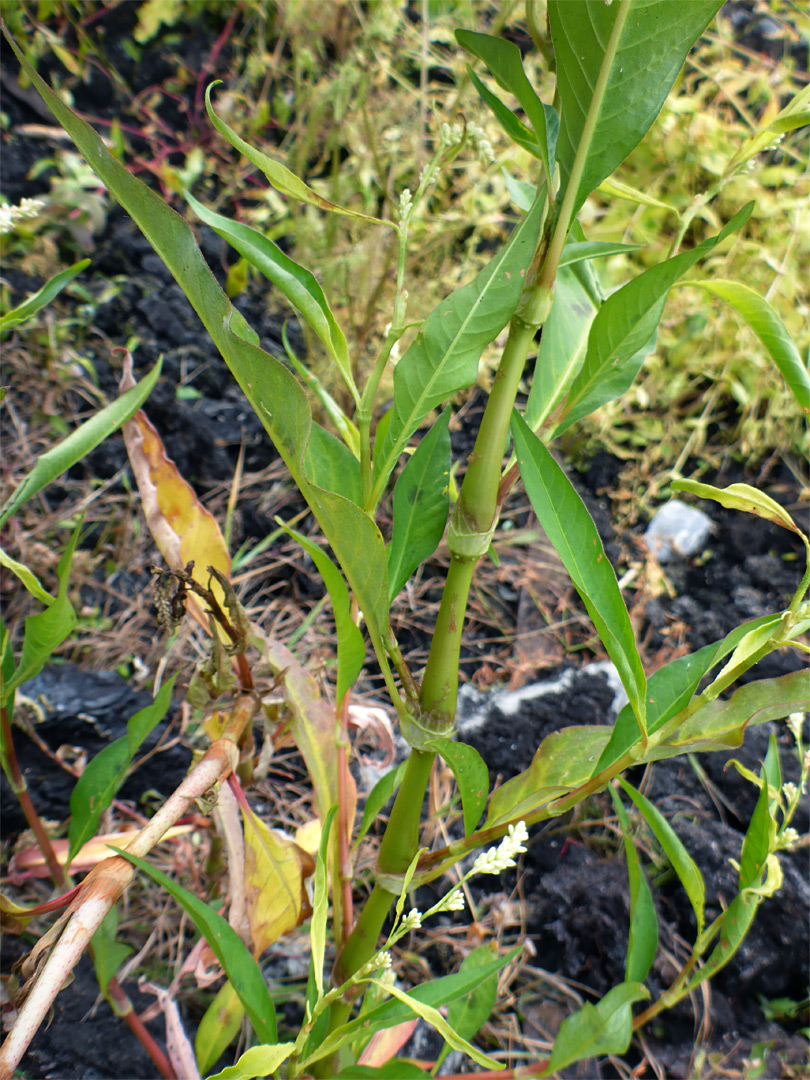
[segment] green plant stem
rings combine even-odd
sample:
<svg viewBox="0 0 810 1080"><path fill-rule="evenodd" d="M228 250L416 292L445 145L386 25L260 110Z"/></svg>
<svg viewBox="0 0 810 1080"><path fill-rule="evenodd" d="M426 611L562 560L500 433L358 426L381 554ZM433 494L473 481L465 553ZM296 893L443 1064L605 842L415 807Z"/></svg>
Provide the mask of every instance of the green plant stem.
<svg viewBox="0 0 810 1080"><path fill-rule="evenodd" d="M486 533L492 525L497 507L497 491L512 410L525 363L539 324L531 324L515 317L511 322L508 337L462 485L454 516L465 532Z"/></svg>
<svg viewBox="0 0 810 1080"><path fill-rule="evenodd" d="M380 931L394 899L394 895L380 885L375 884L350 935L336 959L332 980L333 984L338 986L345 982L374 955L377 948ZM335 1002L330 1017L330 1031L335 1029L347 1016L351 1006L344 1010L335 1007L347 1002ZM341 1019L336 1016L338 1012L342 1013Z"/></svg>
<svg viewBox="0 0 810 1080"><path fill-rule="evenodd" d="M461 638L470 586L478 558L452 555L445 583L420 694L420 706L425 723L419 725L424 728L427 724L438 738L450 733L455 715L458 683L458 665Z"/></svg>
<svg viewBox="0 0 810 1080"><path fill-rule="evenodd" d="M378 860L378 867L382 873L404 874L417 851L419 840L420 813L434 758L436 753L414 749L409 756L401 784L394 803L381 845Z"/></svg>

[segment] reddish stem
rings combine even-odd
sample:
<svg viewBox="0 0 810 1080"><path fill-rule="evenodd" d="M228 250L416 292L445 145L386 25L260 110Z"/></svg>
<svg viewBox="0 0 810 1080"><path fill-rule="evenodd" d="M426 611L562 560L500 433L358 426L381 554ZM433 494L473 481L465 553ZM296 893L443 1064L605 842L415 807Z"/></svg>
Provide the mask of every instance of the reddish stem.
<svg viewBox="0 0 810 1080"><path fill-rule="evenodd" d="M107 990L108 996L115 1001L117 1014L122 1017L130 1029L139 1041L157 1069L165 1080L178 1080L178 1076L167 1057L155 1041L134 1009L130 999L114 975L108 985Z"/></svg>
<svg viewBox="0 0 810 1080"><path fill-rule="evenodd" d="M34 834L36 841L55 883L64 888L67 882L64 870L57 859L49 837L28 793L26 782L19 767L16 755L7 706L0 708L0 724L2 724L2 740L5 745L11 785L29 826Z"/></svg>

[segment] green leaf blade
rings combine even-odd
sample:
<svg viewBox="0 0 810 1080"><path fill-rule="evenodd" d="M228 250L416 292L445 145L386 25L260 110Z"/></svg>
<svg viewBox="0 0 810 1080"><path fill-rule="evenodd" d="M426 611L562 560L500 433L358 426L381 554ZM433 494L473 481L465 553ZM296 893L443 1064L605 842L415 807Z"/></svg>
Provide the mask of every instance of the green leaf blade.
<svg viewBox="0 0 810 1080"><path fill-rule="evenodd" d="M775 309L763 298L747 286L737 282L722 280L682 282L683 285L693 285L721 298L733 306L746 321L765 347L805 415L810 417L810 375L786 327Z"/></svg>
<svg viewBox="0 0 810 1080"><path fill-rule="evenodd" d="M530 430L523 419L515 411L512 422L512 430L521 477L533 508L544 530L563 562L593 621L603 645L618 671L642 733L646 733L646 679L627 610L613 569L605 554L603 544L589 513L563 471L543 444Z"/></svg>
<svg viewBox="0 0 810 1080"><path fill-rule="evenodd" d="M392 537L388 552L388 593L390 602L397 596L415 570L436 550L444 532L449 508L450 441L449 426L452 411L448 406L421 441L397 480L393 494L393 522Z"/></svg>
<svg viewBox="0 0 810 1080"><path fill-rule="evenodd" d="M101 750L88 764L77 781L70 796L71 820L68 833L69 847L67 862L68 866L82 846L95 835L102 815L109 807L126 778L129 767L144 739L165 716L170 706L176 675L173 675L160 689L153 702L132 716L128 721L126 734Z"/></svg>
<svg viewBox="0 0 810 1080"><path fill-rule="evenodd" d="M461 796L464 822L465 836L469 837L475 829L485 806L489 791L489 776L487 766L476 750L467 744L449 739L438 739L431 742L430 747L436 750L450 767L455 777Z"/></svg>
<svg viewBox="0 0 810 1080"><path fill-rule="evenodd" d="M646 988L638 983L626 982L613 988L595 1005L588 1003L581 1009L564 1020L555 1039L547 1071L554 1073L577 1061L607 1054L624 1054L629 1047L633 1032L632 1021L632 1003L650 997Z"/></svg>
<svg viewBox="0 0 810 1080"><path fill-rule="evenodd" d="M257 1037L264 1043L277 1044L275 1008L258 964L228 922L209 906L148 862L124 850L110 846L112 850L130 862L168 891L173 898L182 906L210 946L243 1004Z"/></svg>
<svg viewBox="0 0 810 1080"><path fill-rule="evenodd" d="M55 275L31 296L0 318L0 338L7 331L29 319L46 305L71 281L80 273L90 265L90 259L84 259L79 262Z"/></svg>
<svg viewBox="0 0 810 1080"><path fill-rule="evenodd" d="M646 356L654 346L657 328L669 290L678 278L731 234L741 228L749 218L755 204L749 203L739 211L715 237L711 237L689 251L683 252L645 271L612 294L601 306L591 325L585 359L569 390L565 415L554 431L558 436L572 424L626 391L634 380Z"/></svg>
<svg viewBox="0 0 810 1080"><path fill-rule="evenodd" d="M531 211L515 230L507 244L470 283L457 290L439 304L425 321L416 338L394 369L394 401L391 420L374 463L374 483L378 488L385 482L408 440L431 410L444 404L453 394L475 382L481 352L505 326L519 300L525 274L535 250L540 224L542 207L537 200Z"/></svg>
<svg viewBox="0 0 810 1080"><path fill-rule="evenodd" d="M588 195L617 168L638 144L654 122L682 66L688 52L722 4L722 0L616 0L609 4L578 0L548 0L548 16L557 64L558 93L561 101L560 132L556 151L561 173L560 201L565 196L582 138L588 138L587 155L574 199L572 220Z"/></svg>
<svg viewBox="0 0 810 1080"><path fill-rule="evenodd" d="M618 778L622 788L635 804L663 849L685 890L692 906L697 922L698 938L703 931L705 915L705 885L699 869L668 821L653 804L621 777Z"/></svg>

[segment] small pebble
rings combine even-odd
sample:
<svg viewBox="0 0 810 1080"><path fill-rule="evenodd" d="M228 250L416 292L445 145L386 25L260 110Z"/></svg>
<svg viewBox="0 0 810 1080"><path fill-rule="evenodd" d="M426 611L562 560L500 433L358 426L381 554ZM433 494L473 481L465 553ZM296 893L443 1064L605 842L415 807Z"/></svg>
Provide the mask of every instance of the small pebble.
<svg viewBox="0 0 810 1080"><path fill-rule="evenodd" d="M700 551L710 535L712 524L711 519L700 509L690 506L677 499L673 499L661 507L654 515L644 535L644 539L653 555L663 564L677 557L686 557Z"/></svg>

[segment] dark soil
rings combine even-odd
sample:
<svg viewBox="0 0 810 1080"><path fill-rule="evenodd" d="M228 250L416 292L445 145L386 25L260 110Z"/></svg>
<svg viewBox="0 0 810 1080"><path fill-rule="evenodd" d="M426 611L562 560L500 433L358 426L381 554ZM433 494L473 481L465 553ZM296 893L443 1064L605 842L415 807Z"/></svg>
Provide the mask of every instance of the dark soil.
<svg viewBox="0 0 810 1080"><path fill-rule="evenodd" d="M83 350L105 395L113 396L120 372L110 349L136 336L135 373L143 373L163 354L163 375L147 410L182 473L201 493L230 482L243 441L245 475L256 474L278 462L273 448L187 302L146 242L122 212L112 208L94 245L83 284L96 299ZM573 657L597 658L583 647L590 634L567 584L553 598L577 625L565 644L576 650L564 657L556 631L536 630L529 661L514 646L530 589L527 566L504 550L504 574L485 565L464 654L463 738L476 747L501 783L526 767L544 735L574 723L613 723L616 685L603 664L576 668ZM751 933L734 959L712 984L710 1001L685 1004L660 1018L645 1036L666 1077L691 1076L697 1013L708 1011L705 1047L730 1072L758 1052L764 1054L763 1076L800 1075L808 1044L796 1031L808 1017L779 1023L764 1012L765 999L806 1000L810 964L808 850L780 855L785 881L780 894L764 902ZM623 979L629 911L625 860L604 848L604 832L579 820L553 822L538 831L524 860L527 930L536 950L538 967L585 985L598 996ZM756 519L708 505L716 529L705 553L666 567L674 593L639 599L638 619L646 657L665 660L686 644L692 650L717 639L741 622L785 606L798 582L801 550L790 533ZM646 794L667 814L706 878L709 919L734 896L734 869L757 792L728 762L733 757L757 771L772 733L778 739L785 779L796 780L799 771L784 724L766 724L748 731L744 746L734 752L658 763L645 775ZM52 1025L38 1034L24 1063L28 1075L41 1077L150 1077L156 1073L135 1039L103 1002L90 1014L97 993L90 963L84 959L72 985L58 996ZM152 698L113 672L88 672L70 664L48 668L23 690L44 712L34 731L53 754L68 744L91 756L124 732L127 719ZM104 9L111 58L130 90L112 92L99 74L74 89L77 107L103 119L118 115L136 93L168 77L159 47L145 49L143 64L135 65L114 43L130 30L135 4ZM611 498L623 463L600 454L583 474L571 473L620 573L640 558L643 524L628 533L619 527ZM11 120L0 165L0 189L12 201L48 188L47 173L34 188L25 175L48 146L18 135L18 125L43 121L31 98L8 84L3 105ZM50 820L63 821L74 780L22 731L17 731L17 751L38 812ZM676 954L695 937L692 910L676 880L651 871L663 946ZM152 757L129 778L119 797L136 803L149 791L171 792L191 760L188 748L178 743ZM782 504L799 513L799 485L786 465L772 463L761 469L733 464L709 482L759 481ZM416 663L426 654L435 590L427 583L416 610L399 608L397 631L403 649ZM282 355L279 314L268 310L264 291L253 286L235 302L272 353ZM173 45L195 77L223 27L225 17L208 11L194 31ZM68 479L112 478L127 466L123 443L108 439ZM241 500L237 523L240 541L269 534L277 508L252 495ZM160 114L180 143L200 137L200 118L188 108L165 111ZM307 607L320 595L305 570L284 565L276 572ZM200 245L221 282L233 257L211 231L200 228ZM799 654L787 650L769 657L746 678L765 678L799 669ZM15 800L2 780L3 837L11 842L24 824ZM10 267L3 273L16 301L41 283ZM144 566L127 566L124 591L135 596L149 580ZM669 985L673 970L661 959L648 980L654 997ZM475 408L465 429L454 435L454 453L465 457L475 425ZM588 806L587 818L599 821L613 813L606 795ZM517 500L506 511L516 530L532 522ZM191 367L194 401L177 400L176 387ZM504 698L472 688L511 680L515 689ZM616 1076L610 1066L591 1063L571 1076ZM19 956L20 940L5 940L4 970ZM455 956L432 950L429 958L437 975ZM62 240L66 262L77 257L68 234ZM145 1006L131 979L126 988L139 1009ZM164 724L143 747L148 751L165 734ZM144 124L143 155L155 149ZM807 805L794 825L808 831ZM227 43L216 64L228 65ZM83 600L95 601L91 581ZM525 1014L539 1005L536 991Z"/></svg>

